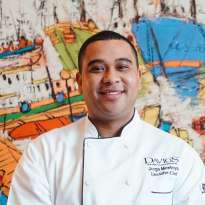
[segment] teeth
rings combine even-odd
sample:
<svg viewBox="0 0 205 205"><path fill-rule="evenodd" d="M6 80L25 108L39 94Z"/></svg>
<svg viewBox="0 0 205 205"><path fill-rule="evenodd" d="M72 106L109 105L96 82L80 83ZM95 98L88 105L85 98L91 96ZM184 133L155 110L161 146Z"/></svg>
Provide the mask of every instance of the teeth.
<svg viewBox="0 0 205 205"><path fill-rule="evenodd" d="M114 92L107 92L107 94L115 95L121 93L116 91Z"/></svg>
<svg viewBox="0 0 205 205"><path fill-rule="evenodd" d="M125 91L103 91L99 93L102 93L100 94L107 95L118 95L123 93Z"/></svg>

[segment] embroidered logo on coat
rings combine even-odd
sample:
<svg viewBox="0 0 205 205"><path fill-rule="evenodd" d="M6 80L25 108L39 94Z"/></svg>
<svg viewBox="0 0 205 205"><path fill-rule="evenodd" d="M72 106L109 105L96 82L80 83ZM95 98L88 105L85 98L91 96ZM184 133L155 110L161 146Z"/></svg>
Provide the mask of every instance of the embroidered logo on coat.
<svg viewBox="0 0 205 205"><path fill-rule="evenodd" d="M201 191L203 195L205 192L205 183L202 183L201 186Z"/></svg>
<svg viewBox="0 0 205 205"><path fill-rule="evenodd" d="M171 157L164 157L160 158L150 157L145 157L144 159L146 164L148 168L149 173L150 171L151 176L155 176L170 175L177 176L179 169L178 165L179 159L179 157L173 156Z"/></svg>
<svg viewBox="0 0 205 205"><path fill-rule="evenodd" d="M179 161L178 157L161 158L146 157L147 158L143 158L145 159L145 163L149 165L157 165L155 166L160 165L158 166L162 165L175 164L177 164Z"/></svg>

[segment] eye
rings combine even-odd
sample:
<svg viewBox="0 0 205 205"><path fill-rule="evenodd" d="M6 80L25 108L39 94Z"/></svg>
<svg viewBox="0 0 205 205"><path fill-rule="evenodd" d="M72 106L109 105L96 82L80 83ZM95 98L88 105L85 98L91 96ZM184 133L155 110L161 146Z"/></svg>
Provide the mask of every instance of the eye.
<svg viewBox="0 0 205 205"><path fill-rule="evenodd" d="M127 71L130 67L130 65L126 64L120 64L116 66L117 70L122 71Z"/></svg>
<svg viewBox="0 0 205 205"><path fill-rule="evenodd" d="M104 71L105 69L106 68L102 65L94 65L89 68L89 72L94 73L99 73Z"/></svg>

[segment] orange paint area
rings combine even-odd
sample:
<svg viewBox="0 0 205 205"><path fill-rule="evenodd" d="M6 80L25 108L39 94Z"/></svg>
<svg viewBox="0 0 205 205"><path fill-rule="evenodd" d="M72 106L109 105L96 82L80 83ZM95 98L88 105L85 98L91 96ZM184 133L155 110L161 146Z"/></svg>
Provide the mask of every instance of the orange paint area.
<svg viewBox="0 0 205 205"><path fill-rule="evenodd" d="M67 117L59 117L57 118L45 120L41 120L33 122L29 122L15 128L11 131L10 130L9 134L13 139L17 140L29 138L33 139L46 132L55 128L59 128L68 124L71 122Z"/></svg>
<svg viewBox="0 0 205 205"><path fill-rule="evenodd" d="M166 67L191 67L198 68L202 66L203 64L203 62L201 61L184 60L183 61L177 60L173 60L175 61L169 61L163 62L163 65ZM160 65L160 61L154 61L154 62L146 64L147 66L151 68L157 65Z"/></svg>
<svg viewBox="0 0 205 205"><path fill-rule="evenodd" d="M10 184L11 184L11 180L13 173L20 158L22 154L10 141L2 137L0 137L0 190L7 196L8 196Z"/></svg>

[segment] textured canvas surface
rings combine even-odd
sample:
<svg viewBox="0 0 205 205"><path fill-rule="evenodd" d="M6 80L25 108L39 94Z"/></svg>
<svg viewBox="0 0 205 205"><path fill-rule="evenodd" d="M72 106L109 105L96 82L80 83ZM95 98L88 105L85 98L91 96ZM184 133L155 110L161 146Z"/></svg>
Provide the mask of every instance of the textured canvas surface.
<svg viewBox="0 0 205 205"><path fill-rule="evenodd" d="M205 59L205 4L203 0L190 1L182 0L175 0L171 1L165 0L107 0L103 1L97 0L10 0L0 0L0 205L6 205L12 175L26 145L33 139L47 131L73 122L85 115L87 110L82 97L78 92L78 88L75 77L78 70L77 59L78 50L85 39L97 32L104 29L114 30L126 36L134 43L139 54L140 67L142 74L142 86L136 104L142 118L153 125L180 137L193 146L205 162L205 69L204 65Z"/></svg>

